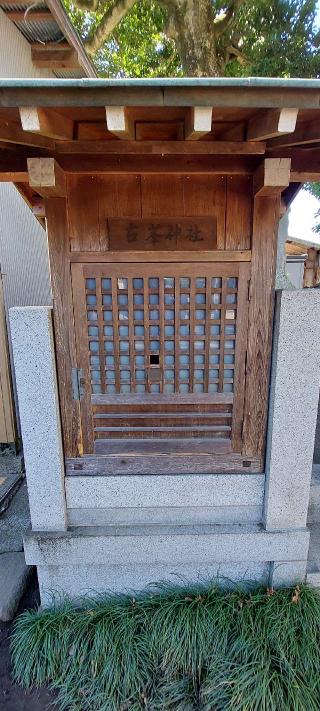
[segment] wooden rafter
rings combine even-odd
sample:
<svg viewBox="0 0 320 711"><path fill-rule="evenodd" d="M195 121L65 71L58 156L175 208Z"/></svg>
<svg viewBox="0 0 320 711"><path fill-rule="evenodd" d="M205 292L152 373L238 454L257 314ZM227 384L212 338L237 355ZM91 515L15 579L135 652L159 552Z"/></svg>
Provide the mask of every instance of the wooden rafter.
<svg viewBox="0 0 320 711"><path fill-rule="evenodd" d="M34 133L51 138L61 140L65 139L69 140L73 138L73 121L65 117L54 111L48 111L42 108L32 107L21 107L19 110L20 114L21 124L24 131Z"/></svg>
<svg viewBox="0 0 320 711"><path fill-rule="evenodd" d="M284 108L282 109L265 111L249 121L247 129L247 140L252 141L256 141L266 140L284 134L292 133L295 129L298 113L298 109L292 108Z"/></svg>
<svg viewBox="0 0 320 711"><path fill-rule="evenodd" d="M24 22L28 23L33 22L50 21L55 22L55 21L50 11L45 9L43 10L31 10L27 12L25 11L10 10L6 12L6 16L12 21L16 23L20 23Z"/></svg>
<svg viewBox="0 0 320 711"><path fill-rule="evenodd" d="M320 122L319 119L311 122L298 125L294 133L273 139L269 144L270 149L271 148L289 147L306 145L320 142Z"/></svg>
<svg viewBox="0 0 320 711"><path fill-rule="evenodd" d="M61 69L75 69L79 68L79 63L77 53L67 42L59 43L53 43L55 42L46 44L36 43L31 46L31 56L34 66L38 68Z"/></svg>
<svg viewBox="0 0 320 711"><path fill-rule="evenodd" d="M66 189L64 172L53 158L29 158L27 161L29 180L29 185L34 188L42 197L61 197L65 196Z"/></svg>
<svg viewBox="0 0 320 711"><path fill-rule="evenodd" d="M121 139L129 139L133 132L130 124L126 107L122 106L105 106L107 128L109 132L110 132L117 136Z"/></svg>
<svg viewBox="0 0 320 711"><path fill-rule="evenodd" d="M290 181L290 172L291 158L268 158L263 161L254 174L253 188L255 196L269 196L276 195L289 185Z"/></svg>
<svg viewBox="0 0 320 711"><path fill-rule="evenodd" d="M212 107L196 107L190 108L186 116L185 123L185 140L198 140L211 131L212 121Z"/></svg>
<svg viewBox="0 0 320 711"><path fill-rule="evenodd" d="M22 145L42 148L53 151L54 149L54 142L51 140L41 135L29 134L22 130L16 123L0 120L0 141L4 143Z"/></svg>

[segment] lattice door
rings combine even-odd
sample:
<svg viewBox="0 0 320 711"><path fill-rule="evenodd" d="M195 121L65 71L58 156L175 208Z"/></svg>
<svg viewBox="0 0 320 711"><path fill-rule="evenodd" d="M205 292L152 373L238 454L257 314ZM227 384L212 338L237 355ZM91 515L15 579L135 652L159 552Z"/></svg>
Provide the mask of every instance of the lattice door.
<svg viewBox="0 0 320 711"><path fill-rule="evenodd" d="M233 440L234 448L239 448L243 399L247 309L248 265L242 264L170 264L73 264L74 308L79 362L84 378L84 395L82 405L85 451L92 451L94 441L99 439L138 438L212 438Z"/></svg>

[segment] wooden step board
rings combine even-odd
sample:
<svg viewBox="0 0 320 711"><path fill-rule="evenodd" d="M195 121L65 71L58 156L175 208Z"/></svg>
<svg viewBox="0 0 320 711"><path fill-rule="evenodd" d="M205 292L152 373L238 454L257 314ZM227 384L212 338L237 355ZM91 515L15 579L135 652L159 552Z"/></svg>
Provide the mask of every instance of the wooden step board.
<svg viewBox="0 0 320 711"><path fill-rule="evenodd" d="M232 415L232 403L211 403L202 402L198 404L187 402L158 402L155 397L147 409L145 405L134 401L130 404L120 402L117 404L113 403L107 406L103 403L95 404L93 408L93 428L95 440L124 439L189 439L193 438L208 439L231 439Z"/></svg>

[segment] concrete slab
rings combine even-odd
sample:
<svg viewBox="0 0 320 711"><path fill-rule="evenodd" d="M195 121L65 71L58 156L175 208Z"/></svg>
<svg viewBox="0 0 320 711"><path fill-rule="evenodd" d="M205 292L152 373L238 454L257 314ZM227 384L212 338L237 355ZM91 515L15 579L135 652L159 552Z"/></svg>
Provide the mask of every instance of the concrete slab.
<svg viewBox="0 0 320 711"><path fill-rule="evenodd" d="M12 619L18 606L21 597L25 589L29 574L31 570L30 566L26 565L23 552L11 552L7 553L2 553L0 557L0 621L8 621Z"/></svg>

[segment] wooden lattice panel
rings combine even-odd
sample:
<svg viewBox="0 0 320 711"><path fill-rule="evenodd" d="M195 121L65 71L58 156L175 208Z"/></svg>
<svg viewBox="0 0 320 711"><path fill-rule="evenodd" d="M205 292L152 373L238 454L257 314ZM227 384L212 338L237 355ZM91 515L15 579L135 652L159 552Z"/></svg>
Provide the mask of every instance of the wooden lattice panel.
<svg viewBox="0 0 320 711"><path fill-rule="evenodd" d="M85 281L87 325L92 393L174 393L233 392L236 327L238 277L184 276L176 277L172 276L128 277L124 269L123 276L105 277L87 277Z"/></svg>
<svg viewBox="0 0 320 711"><path fill-rule="evenodd" d="M239 263L215 264L196 263L190 264L73 264L74 307L80 365L84 375L86 421L93 438L130 436L135 437L205 437L232 438L233 424L237 420L237 440L243 405L243 382L246 341L246 320L248 281L248 267ZM172 410L172 397L179 411Z"/></svg>

